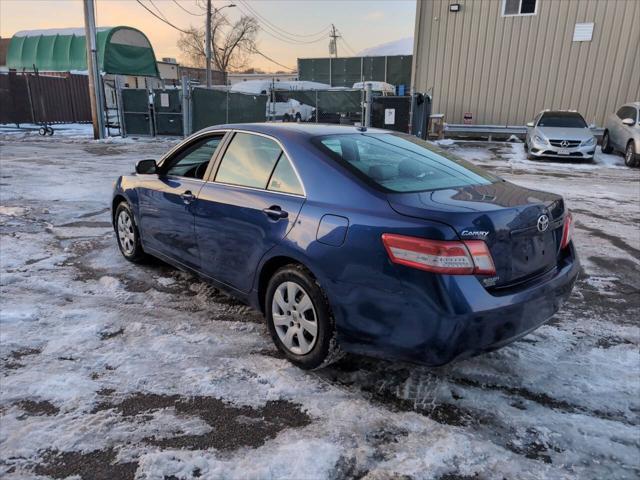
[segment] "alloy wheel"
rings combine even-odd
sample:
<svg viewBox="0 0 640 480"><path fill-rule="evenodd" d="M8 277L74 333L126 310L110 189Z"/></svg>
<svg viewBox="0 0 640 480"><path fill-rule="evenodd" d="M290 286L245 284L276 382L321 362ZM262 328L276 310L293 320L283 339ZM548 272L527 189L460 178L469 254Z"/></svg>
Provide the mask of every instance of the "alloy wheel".
<svg viewBox="0 0 640 480"><path fill-rule="evenodd" d="M310 352L316 344L318 333L318 322L316 312L310 296L298 283L287 281L280 284L273 295L272 306L272 312L273 324L278 336L285 348L296 355L304 355Z"/></svg>
<svg viewBox="0 0 640 480"><path fill-rule="evenodd" d="M633 146L630 142L626 148L625 157L625 164L628 166L634 166L635 163L634 158L634 151Z"/></svg>
<svg viewBox="0 0 640 480"><path fill-rule="evenodd" d="M118 216L117 223L117 231L121 247L126 255L133 255L135 248L135 235L133 227L133 223L130 214L125 210L121 210Z"/></svg>

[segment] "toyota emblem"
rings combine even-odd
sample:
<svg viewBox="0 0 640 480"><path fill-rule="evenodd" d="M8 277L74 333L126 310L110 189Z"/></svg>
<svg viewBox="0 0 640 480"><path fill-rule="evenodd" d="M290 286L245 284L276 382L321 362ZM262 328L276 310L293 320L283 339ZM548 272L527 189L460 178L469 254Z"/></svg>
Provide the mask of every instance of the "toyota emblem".
<svg viewBox="0 0 640 480"><path fill-rule="evenodd" d="M549 218L545 213L538 218L537 223L537 227L538 231L543 232L547 230L549 226L550 220L549 222Z"/></svg>
<svg viewBox="0 0 640 480"><path fill-rule="evenodd" d="M565 148L569 146L569 142L566 140L562 140L560 144L560 146Z"/></svg>

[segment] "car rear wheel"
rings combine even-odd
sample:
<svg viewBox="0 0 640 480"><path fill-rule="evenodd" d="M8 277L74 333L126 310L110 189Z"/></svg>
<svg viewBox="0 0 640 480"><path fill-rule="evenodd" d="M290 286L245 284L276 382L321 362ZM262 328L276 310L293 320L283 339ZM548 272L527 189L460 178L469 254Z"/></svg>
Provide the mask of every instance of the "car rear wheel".
<svg viewBox="0 0 640 480"><path fill-rule="evenodd" d="M123 201L117 206L115 217L115 228L119 248L123 256L128 260L135 263L140 263L146 260L147 256L142 248L139 233L136 225L134 216L130 207L127 202Z"/></svg>
<svg viewBox="0 0 640 480"><path fill-rule="evenodd" d="M635 146L633 141L629 141L627 145L625 152L625 164L629 167L633 167L637 166L638 162L638 156L635 151Z"/></svg>
<svg viewBox="0 0 640 480"><path fill-rule="evenodd" d="M603 135L601 146L601 148L602 152L607 154L612 152L613 150L610 140L609 132L605 131Z"/></svg>
<svg viewBox="0 0 640 480"><path fill-rule="evenodd" d="M321 368L339 359L342 355L336 340L335 324L327 298L319 285L307 269L300 265L287 265L276 272L271 279L267 288L265 299L265 309L269 331L276 346L292 363L303 369L314 369Z"/></svg>

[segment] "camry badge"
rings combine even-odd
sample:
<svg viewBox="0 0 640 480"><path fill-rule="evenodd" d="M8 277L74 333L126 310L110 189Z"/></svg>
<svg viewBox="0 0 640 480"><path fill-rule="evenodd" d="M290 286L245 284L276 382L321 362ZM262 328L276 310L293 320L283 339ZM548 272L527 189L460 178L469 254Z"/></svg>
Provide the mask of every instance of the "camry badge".
<svg viewBox="0 0 640 480"><path fill-rule="evenodd" d="M543 232L547 230L549 226L549 218L545 213L538 218L537 223L537 227L538 231Z"/></svg>

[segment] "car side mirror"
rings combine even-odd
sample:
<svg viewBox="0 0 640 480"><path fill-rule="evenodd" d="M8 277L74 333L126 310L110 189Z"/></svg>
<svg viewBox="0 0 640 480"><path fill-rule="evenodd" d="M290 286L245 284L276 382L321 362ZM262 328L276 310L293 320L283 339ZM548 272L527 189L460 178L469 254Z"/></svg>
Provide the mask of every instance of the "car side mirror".
<svg viewBox="0 0 640 480"><path fill-rule="evenodd" d="M157 169L156 161L153 159L144 159L146 160L141 160L137 162L135 167L136 173L141 174L152 174L156 173Z"/></svg>
<svg viewBox="0 0 640 480"><path fill-rule="evenodd" d="M635 122L634 121L632 118L626 118L622 120L622 123L627 126L633 126Z"/></svg>
<svg viewBox="0 0 640 480"><path fill-rule="evenodd" d="M534 127L534 122L528 122L526 125L527 127L532 128Z"/></svg>

